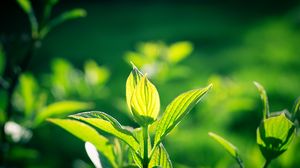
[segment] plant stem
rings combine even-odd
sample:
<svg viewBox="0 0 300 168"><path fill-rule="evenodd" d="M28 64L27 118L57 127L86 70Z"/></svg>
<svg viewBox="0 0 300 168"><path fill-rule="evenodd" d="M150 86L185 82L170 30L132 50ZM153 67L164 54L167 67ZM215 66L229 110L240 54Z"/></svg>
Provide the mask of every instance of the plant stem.
<svg viewBox="0 0 300 168"><path fill-rule="evenodd" d="M267 168L268 166L271 162L271 160L266 160L265 164L264 164L263 168Z"/></svg>
<svg viewBox="0 0 300 168"><path fill-rule="evenodd" d="M149 161L148 154L148 136L149 138L148 133L148 125L143 127L142 126L143 135L144 145L143 143L144 148L143 161L143 168L148 168Z"/></svg>

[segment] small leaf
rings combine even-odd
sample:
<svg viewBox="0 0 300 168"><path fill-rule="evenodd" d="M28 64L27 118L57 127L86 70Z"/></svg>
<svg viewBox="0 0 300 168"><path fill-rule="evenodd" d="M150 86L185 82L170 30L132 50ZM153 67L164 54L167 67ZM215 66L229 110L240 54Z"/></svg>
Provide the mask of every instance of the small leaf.
<svg viewBox="0 0 300 168"><path fill-rule="evenodd" d="M287 150L288 146L293 139L296 133L295 132L295 126L286 116L284 112L283 111L280 115L268 118L269 119L264 119L262 123L260 125L257 130L257 144L259 145L260 149L266 160L270 160L274 159L280 155L285 151Z"/></svg>
<svg viewBox="0 0 300 168"><path fill-rule="evenodd" d="M150 168L158 167L167 168L171 168L173 167L171 161L167 152L162 143L159 143L161 144L157 147L156 148L150 160L149 165Z"/></svg>
<svg viewBox="0 0 300 168"><path fill-rule="evenodd" d="M143 76L143 74L136 68L134 64L133 65L133 69L127 79L126 84L126 98L127 104L129 109L131 109L131 99L134 91L136 87L136 86L139 82Z"/></svg>
<svg viewBox="0 0 300 168"><path fill-rule="evenodd" d="M144 126L148 125L154 122L156 119L159 113L160 107L160 101L158 92L156 88L146 77L147 76L143 76L142 78L137 84L133 92L131 99L131 110L134 117L134 118L139 125Z"/></svg>
<svg viewBox="0 0 300 168"><path fill-rule="evenodd" d="M155 144L154 146L158 145L167 134L182 120L185 115L189 113L189 112L200 100L208 91L212 87L211 83L210 85L202 89L197 89L186 92L180 95L173 100L167 107L164 113L157 126L154 143Z"/></svg>
<svg viewBox="0 0 300 168"><path fill-rule="evenodd" d="M99 129L108 133L118 138L123 141L131 147L135 152L139 152L139 144L137 140L130 131L124 128L123 127L117 120L105 113L97 111L92 111L90 112L85 112L69 116L71 117L79 120L84 121Z"/></svg>
<svg viewBox="0 0 300 168"><path fill-rule="evenodd" d="M100 162L100 157L95 146L91 143L89 142L85 142L85 149L89 157L93 164L94 164L95 168L102 168L101 161Z"/></svg>
<svg viewBox="0 0 300 168"><path fill-rule="evenodd" d="M20 6L26 13L30 13L32 10L32 6L30 0L17 0L17 2Z"/></svg>
<svg viewBox="0 0 300 168"><path fill-rule="evenodd" d="M255 85L260 93L261 98L264 104L263 116L263 120L264 119L268 118L270 114L268 113L270 113L269 110L269 104L267 94L263 86L257 82L254 82Z"/></svg>
<svg viewBox="0 0 300 168"><path fill-rule="evenodd" d="M86 62L84 66L85 76L85 78L88 83L92 85L100 85L106 83L110 75L110 73L108 69L104 67L99 66L95 61L90 60Z"/></svg>
<svg viewBox="0 0 300 168"><path fill-rule="evenodd" d="M36 97L35 97L38 86L37 83L34 78L31 74L22 74L20 78L20 90L21 96L23 100L24 110L25 116L30 117L33 113L35 109Z"/></svg>
<svg viewBox="0 0 300 168"><path fill-rule="evenodd" d="M101 135L93 128L79 121L67 119L49 119L47 120L59 126L78 138L86 142L89 142L93 144L97 149L100 152L110 161L111 165L115 168L117 168L117 165L115 161L115 157L113 152L113 148L108 139Z"/></svg>
<svg viewBox="0 0 300 168"><path fill-rule="evenodd" d="M211 137L217 142L224 147L229 154L234 158L235 158L238 163L239 164L241 168L244 167L243 164L243 163L238 153L238 149L231 143L222 137L214 133L210 132L209 131L209 136Z"/></svg>
<svg viewBox="0 0 300 168"><path fill-rule="evenodd" d="M89 109L93 106L91 105L93 104L76 101L60 101L62 102L58 102L51 104L39 111L35 119L35 124L36 126L43 122L46 118L51 117L57 115L64 115L80 111Z"/></svg>
<svg viewBox="0 0 300 168"><path fill-rule="evenodd" d="M190 42L184 41L180 42L177 42L173 44L169 47L167 57L168 61L174 64L181 61L182 60L191 54L192 50L193 50L193 46Z"/></svg>
<svg viewBox="0 0 300 168"><path fill-rule="evenodd" d="M293 120L296 120L297 116L297 113L300 109L300 97L298 97L295 103L293 111L293 117L292 115Z"/></svg>
<svg viewBox="0 0 300 168"><path fill-rule="evenodd" d="M41 38L45 37L53 28L65 22L66 21L75 19L84 17L88 14L87 13L84 9L72 9L72 10L65 12L61 14L57 17L49 21L49 22L46 26L41 29L40 34Z"/></svg>

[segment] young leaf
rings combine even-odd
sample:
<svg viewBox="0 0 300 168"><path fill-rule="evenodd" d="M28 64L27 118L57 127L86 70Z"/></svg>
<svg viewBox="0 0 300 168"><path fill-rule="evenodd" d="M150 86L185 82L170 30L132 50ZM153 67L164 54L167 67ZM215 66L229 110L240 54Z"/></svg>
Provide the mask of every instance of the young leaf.
<svg viewBox="0 0 300 168"><path fill-rule="evenodd" d="M131 110L131 99L134 91L137 85L143 76L143 74L134 66L136 65L133 65L133 69L127 79L126 84L126 101L129 109Z"/></svg>
<svg viewBox="0 0 300 168"><path fill-rule="evenodd" d="M24 110L25 116L30 117L31 117L32 114L35 108L36 99L35 94L37 87L38 87L36 82L33 76L29 74L22 74L20 78L20 90L22 98L24 102Z"/></svg>
<svg viewBox="0 0 300 168"><path fill-rule="evenodd" d="M85 142L85 149L89 157L93 164L94 164L95 168L102 168L101 161L100 162L100 157L95 146L91 143L89 142Z"/></svg>
<svg viewBox="0 0 300 168"><path fill-rule="evenodd" d="M139 143L137 140L130 131L122 127L122 126L117 120L105 113L97 111L92 111L90 112L85 112L69 116L71 117L79 120L84 121L99 129L112 135L118 138L123 141L131 147L135 152L139 152Z"/></svg>
<svg viewBox="0 0 300 168"><path fill-rule="evenodd" d="M36 126L43 122L46 118L57 115L62 115L69 114L73 112L80 111L88 109L89 109L93 106L89 103L87 103L75 101L60 101L62 102L58 102L51 104L39 111L35 119L35 126Z"/></svg>
<svg viewBox="0 0 300 168"><path fill-rule="evenodd" d="M268 118L270 114L268 113L270 113L269 110L269 104L267 95L265 90L263 86L257 82L254 82L255 85L260 93L261 98L264 104L263 116L263 120L264 119Z"/></svg>
<svg viewBox="0 0 300 168"><path fill-rule="evenodd" d="M158 145L167 134L180 122L185 115L189 113L189 112L200 100L208 91L212 86L211 83L210 85L202 89L197 89L186 92L180 95L173 100L167 107L164 113L157 126L154 142L154 146Z"/></svg>
<svg viewBox="0 0 300 168"><path fill-rule="evenodd" d="M293 111L293 117L292 115L293 120L296 120L297 116L297 113L300 109L300 97L298 97L295 103Z"/></svg>
<svg viewBox="0 0 300 168"><path fill-rule="evenodd" d="M35 38L38 37L38 23L33 10L32 5L30 1L31 0L17 0L17 2L19 5L28 16L31 26L32 36L33 37Z"/></svg>
<svg viewBox="0 0 300 168"><path fill-rule="evenodd" d="M209 131L209 136L211 137L217 142L224 147L229 154L237 161L241 168L244 168L243 163L238 153L238 149L231 143L220 136L214 133L210 132Z"/></svg>
<svg viewBox="0 0 300 168"><path fill-rule="evenodd" d="M159 113L160 107L160 102L159 95L156 88L146 77L147 76L143 76L141 80L139 81L134 90L131 97L131 110L135 120L136 120L138 124L142 126L146 126L154 122L156 119Z"/></svg>
<svg viewBox="0 0 300 168"><path fill-rule="evenodd" d="M296 133L296 129L294 123L291 122L286 116L284 112L283 111L280 115L268 118L269 119L264 119L260 126L258 127L257 132L257 143L259 146L262 153L266 160L270 161L270 160L274 159L280 155L285 151L287 150L288 146L293 139Z"/></svg>
<svg viewBox="0 0 300 168"><path fill-rule="evenodd" d="M57 26L65 22L66 21L79 18L85 17L87 14L85 10L83 9L72 9L72 10L62 13L62 14L50 21L49 22L46 26L41 29L40 33L40 37L42 38L46 36L49 32L50 31Z"/></svg>
<svg viewBox="0 0 300 168"><path fill-rule="evenodd" d="M174 64L181 61L182 60L188 56L192 52L193 48L192 44L191 43L186 41L181 41L183 42L177 42L173 44L169 47L167 57L168 61Z"/></svg>
<svg viewBox="0 0 300 168"><path fill-rule="evenodd" d="M116 168L118 167L116 163L112 145L110 144L108 139L102 136L93 128L79 121L67 119L49 119L47 120L59 126L83 141L92 143L97 149L100 152L108 159L113 167Z"/></svg>
<svg viewBox="0 0 300 168"><path fill-rule="evenodd" d="M158 167L167 168L171 168L173 167L168 154L162 143L159 143L161 144L157 147L156 148L150 160L149 165L150 168Z"/></svg>

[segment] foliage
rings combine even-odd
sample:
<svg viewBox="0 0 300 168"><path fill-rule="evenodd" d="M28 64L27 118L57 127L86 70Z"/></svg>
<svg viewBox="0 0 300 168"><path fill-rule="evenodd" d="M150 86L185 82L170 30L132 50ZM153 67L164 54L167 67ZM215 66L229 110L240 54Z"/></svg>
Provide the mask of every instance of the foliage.
<svg viewBox="0 0 300 168"><path fill-rule="evenodd" d="M290 118L295 118L295 115L298 109L299 100L295 106L295 113L291 114L286 110L270 114L269 110L269 106L268 99L266 92L263 86L256 82L254 83L260 93L260 95L264 105L263 114L263 119L260 125L257 129L257 143L266 161L263 167L266 168L270 163L274 159L280 156L284 152L288 149L289 144L291 143L293 139L296 134L296 125L293 120L288 118L287 115L294 115L294 116ZM237 152L237 148L229 142L220 136L213 133L209 133L209 135L224 147L237 161L241 168L244 167L238 153Z"/></svg>
<svg viewBox="0 0 300 168"><path fill-rule="evenodd" d="M88 126L89 125L107 133L125 142L130 148L132 155L132 161L127 163L129 165L117 165L114 159L109 158L108 156L113 157L107 152L109 151L95 145L101 154L109 159L111 167L123 167L130 166L147 168L162 167L172 167L172 165L169 156L162 143L162 141L165 137L183 118L199 101L207 92L212 87L210 85L202 89L197 89L183 93L173 100L166 109L161 119L157 120L160 105L158 93L154 85L148 80L147 76L143 74L134 66L132 71L129 76L126 83L126 99L133 118L139 125L138 131L135 134L133 130L123 126L114 118L103 112L96 111L79 113L80 114L71 115L70 117L77 120L63 119L49 119L49 121L65 129L86 142L107 144L110 148L114 148L114 145L106 141L95 142L95 136L87 135L88 132L95 132L95 129ZM151 140L151 136L149 134L149 126L156 126L154 141ZM74 123L84 125L86 131L74 129L76 125L70 125ZM157 121L157 125L153 125ZM82 131L86 133L81 134Z"/></svg>

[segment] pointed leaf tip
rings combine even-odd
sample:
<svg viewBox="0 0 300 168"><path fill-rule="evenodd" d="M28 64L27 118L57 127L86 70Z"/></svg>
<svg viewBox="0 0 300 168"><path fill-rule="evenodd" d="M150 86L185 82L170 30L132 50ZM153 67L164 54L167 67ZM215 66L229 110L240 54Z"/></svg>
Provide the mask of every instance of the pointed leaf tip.
<svg viewBox="0 0 300 168"><path fill-rule="evenodd" d="M260 96L263 102L264 106L263 115L263 119L265 119L269 117L270 115L269 108L269 104L267 94L265 88L259 83L255 81L253 82L256 87L258 90L260 94Z"/></svg>

